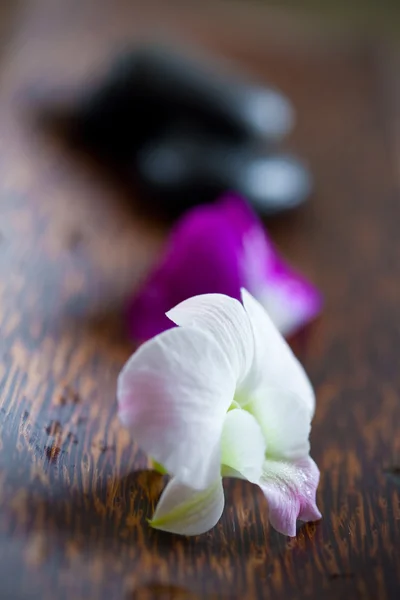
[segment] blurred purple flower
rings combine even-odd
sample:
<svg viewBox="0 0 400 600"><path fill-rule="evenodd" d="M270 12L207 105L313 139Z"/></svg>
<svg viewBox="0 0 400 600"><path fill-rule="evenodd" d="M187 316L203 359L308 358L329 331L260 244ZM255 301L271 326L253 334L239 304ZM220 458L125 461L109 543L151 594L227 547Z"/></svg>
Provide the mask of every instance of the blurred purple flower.
<svg viewBox="0 0 400 600"><path fill-rule="evenodd" d="M278 254L261 223L245 201L233 194L227 194L214 204L202 205L190 210L181 218L172 231L162 258L132 300L128 308L129 333L137 341L144 341L165 330L174 326L164 313L187 298L206 293L221 293L240 300L242 287L246 288L265 308L273 321L283 335L289 336L316 316L321 309L322 299L317 289L288 265Z"/></svg>

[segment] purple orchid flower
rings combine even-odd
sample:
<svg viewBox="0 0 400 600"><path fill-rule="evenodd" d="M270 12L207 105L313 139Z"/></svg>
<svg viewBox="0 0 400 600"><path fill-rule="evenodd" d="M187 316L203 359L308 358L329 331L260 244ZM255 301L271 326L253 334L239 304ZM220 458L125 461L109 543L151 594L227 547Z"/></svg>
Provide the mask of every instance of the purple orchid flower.
<svg viewBox="0 0 400 600"><path fill-rule="evenodd" d="M246 288L264 307L277 327L283 335L289 336L315 317L321 311L322 299L318 290L294 270L280 257L260 221L245 201L236 195L229 193L213 204L198 206L186 213L178 222L171 232L164 254L128 307L129 334L137 341L144 341L175 325L164 315L170 308L191 297L208 293L220 293L241 300L241 288Z"/></svg>

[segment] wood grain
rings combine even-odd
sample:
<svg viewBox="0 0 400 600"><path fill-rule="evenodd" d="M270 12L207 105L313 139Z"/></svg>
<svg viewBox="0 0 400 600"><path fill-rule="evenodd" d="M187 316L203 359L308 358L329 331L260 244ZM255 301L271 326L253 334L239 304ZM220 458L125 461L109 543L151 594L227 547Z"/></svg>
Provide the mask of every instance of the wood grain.
<svg viewBox="0 0 400 600"><path fill-rule="evenodd" d="M0 97L0 593L1 599L100 598L152 599L156 598L397 599L400 586L400 368L400 250L398 240L400 203L391 120L394 114L386 109L396 72L386 70L384 86L380 43L353 43L296 33L279 20L266 23L266 32L279 28L267 43L261 37L262 21L251 32L251 21L226 20L227 8L220 8L210 22L208 8L176 11L151 2L146 8L122 1L111 4L42 2L32 4L5 59ZM288 258L318 284L327 297L323 318L292 342L317 389L318 405L312 433L312 454L322 471L318 500L324 519L300 528L296 539L286 539L269 528L265 500L251 485L238 481L227 481L227 508L217 528L202 537L186 539L153 531L146 526L162 486L162 478L146 469L147 463L116 419L115 382L119 369L132 350L119 317L124 300L152 264L166 235L166 226L127 209L124 193L63 150L34 120L39 96L51 101L62 97L62 88L79 89L118 42L141 38L146 24L166 24L184 38L192 38L237 60L261 78L273 81L293 99L298 111L298 126L289 144L311 162L317 185L314 200L300 213L268 223L271 233Z"/></svg>

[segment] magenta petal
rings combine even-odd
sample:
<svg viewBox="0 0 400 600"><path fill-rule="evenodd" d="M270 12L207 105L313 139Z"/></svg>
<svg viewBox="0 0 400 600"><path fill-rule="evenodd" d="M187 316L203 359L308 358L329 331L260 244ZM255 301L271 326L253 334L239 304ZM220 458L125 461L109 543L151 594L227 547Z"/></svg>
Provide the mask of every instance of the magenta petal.
<svg viewBox="0 0 400 600"><path fill-rule="evenodd" d="M226 215L241 241L241 274L243 285L265 308L280 331L285 335L290 335L312 319L320 312L322 305L322 297L318 290L284 261L277 251L262 225L248 205L236 197L228 196L219 201Z"/></svg>
<svg viewBox="0 0 400 600"><path fill-rule="evenodd" d="M245 287L264 305L279 328L287 335L312 318L320 310L321 300L315 288L289 268L277 254L261 223L245 201L233 194L228 194L214 204L198 206L186 213L172 230L163 257L130 304L128 313L130 334L138 341L143 341L172 326L165 313L177 304L190 297L206 293L222 293L240 300L240 288Z"/></svg>
<svg viewBox="0 0 400 600"><path fill-rule="evenodd" d="M131 303L129 309L130 334L137 340L145 340L166 329L172 327L172 322L165 316L166 312L182 301L193 296L211 292L222 293L240 299L240 290L242 283L239 267L240 253L240 240L236 232L231 226L220 205L207 205L194 208L181 218L171 233L162 259Z"/></svg>
<svg viewBox="0 0 400 600"><path fill-rule="evenodd" d="M271 524L278 532L292 537L296 536L296 519L307 522L321 519L321 514L316 505L316 492L319 480L319 469L311 458L307 458L291 463L274 460L267 460L264 465L265 469L260 486L268 502L269 508L269 519Z"/></svg>
<svg viewBox="0 0 400 600"><path fill-rule="evenodd" d="M265 285L257 294L259 300L263 305L282 334L287 335L292 334L315 317L320 312L322 305L322 296L315 287L288 265L275 251L271 242L265 263Z"/></svg>

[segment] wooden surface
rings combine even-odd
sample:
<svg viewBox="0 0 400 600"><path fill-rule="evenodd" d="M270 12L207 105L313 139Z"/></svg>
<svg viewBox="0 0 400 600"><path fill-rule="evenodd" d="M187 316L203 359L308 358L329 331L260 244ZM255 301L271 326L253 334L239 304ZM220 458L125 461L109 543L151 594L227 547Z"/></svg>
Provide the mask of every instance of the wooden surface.
<svg viewBox="0 0 400 600"><path fill-rule="evenodd" d="M276 16L262 19L230 11L226 3L211 20L208 9L157 9L153 2L139 8L123 2L76 3L42 2L21 14L19 29L2 58L0 100L0 599L145 599L218 598L324 599L349 598L378 600L397 598L400 587L400 225L398 74L394 55L378 43L335 39L316 31L310 36ZM145 471L146 463L116 419L115 377L132 350L118 316L124 299L157 257L167 228L126 209L123 193L43 133L34 118L39 95L51 101L47 92L87 84L89 75L121 40L136 39L153 23L172 28L186 39L195 39L236 59L261 78L271 80L290 96L298 110L298 125L289 145L309 160L318 185L312 201L301 213L269 223L272 235L287 256L323 290L327 301L322 318L293 344L317 389L318 403L312 434L312 454L322 471L317 500L324 520L300 528L297 538L289 540L270 529L263 495L242 481L227 481L227 507L216 529L199 538L185 539L150 530L146 524L163 483L157 475Z"/></svg>

